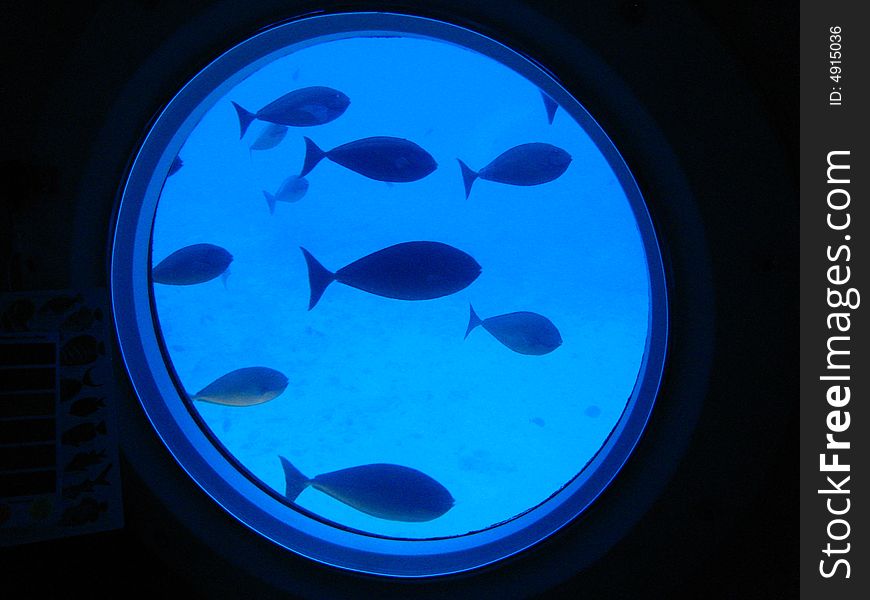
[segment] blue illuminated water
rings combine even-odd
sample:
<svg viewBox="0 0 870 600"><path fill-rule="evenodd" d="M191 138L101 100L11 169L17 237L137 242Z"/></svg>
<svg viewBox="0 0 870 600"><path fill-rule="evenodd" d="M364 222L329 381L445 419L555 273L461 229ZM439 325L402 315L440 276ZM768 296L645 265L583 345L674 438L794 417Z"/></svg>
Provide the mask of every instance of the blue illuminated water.
<svg viewBox="0 0 870 600"><path fill-rule="evenodd" d="M549 125L540 93L532 83L489 58L446 43L407 38L356 38L325 43L300 50L263 67L215 103L180 150L183 167L166 180L155 220L152 257L155 263L181 247L205 242L225 247L234 257L228 278L190 286L155 285L155 300L166 348L182 384L191 393L240 366L268 366L290 378L286 392L269 402L249 408L193 403L217 440L259 480L283 494L284 477L278 455L286 457L308 476L366 464L390 463L414 467L446 486L457 503L447 514L426 523L407 523L370 517L310 487L299 496L297 504L337 523L377 534L416 537L454 535L488 527L538 505L579 473L615 427L636 382L649 329L649 276L640 234L625 194L605 158L581 126L562 108ZM314 309L308 312L309 281L300 245L333 271L386 246L413 240L440 241L468 253L483 267L479 278L460 292L441 298L416 302L384 298L334 282ZM301 171L305 134L325 150L367 136L393 136L412 140L436 158L438 170L418 182L389 184L371 180L325 159L307 177L311 187L297 203L278 203L272 216L262 192L275 192L285 178ZM272 150L248 150L266 124L256 120L242 141L232 100L253 111L292 90L318 84L341 90L352 100L348 110L332 123L294 129ZM467 201L457 158L478 170L510 147L530 142L545 142L565 149L574 159L564 175L548 184L524 187L477 180ZM471 302L481 318L527 310L546 316L559 330L564 343L549 355L529 356L511 351L479 327L464 340Z"/></svg>

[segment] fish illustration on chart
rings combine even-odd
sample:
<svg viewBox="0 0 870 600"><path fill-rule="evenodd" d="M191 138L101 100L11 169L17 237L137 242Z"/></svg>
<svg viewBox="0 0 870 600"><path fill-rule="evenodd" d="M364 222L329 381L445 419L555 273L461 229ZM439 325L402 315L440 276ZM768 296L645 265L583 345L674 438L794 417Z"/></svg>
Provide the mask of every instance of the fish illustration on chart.
<svg viewBox="0 0 870 600"><path fill-rule="evenodd" d="M39 317L54 316L61 316L77 305L83 303L84 299L81 293L74 296L57 296L43 303L38 312Z"/></svg>
<svg viewBox="0 0 870 600"><path fill-rule="evenodd" d="M73 401L69 410L69 414L78 417L86 417L105 407L105 397L86 397Z"/></svg>
<svg viewBox="0 0 870 600"><path fill-rule="evenodd" d="M559 106L547 93L540 89L541 98L542 97L549 125L553 123L555 115Z"/></svg>
<svg viewBox="0 0 870 600"><path fill-rule="evenodd" d="M275 398L283 393L288 384L288 379L283 373L267 367L248 367L235 370L220 377L195 394L190 395L191 400L206 402L228 406L250 406L264 403Z"/></svg>
<svg viewBox="0 0 870 600"><path fill-rule="evenodd" d="M61 365L66 366L78 366L91 364L97 360L100 356L105 354L105 346L103 342L98 340L93 336L86 334L82 334L72 338L62 345L59 355Z"/></svg>
<svg viewBox="0 0 870 600"><path fill-rule="evenodd" d="M108 503L104 501L100 502L91 497L86 497L78 504L70 507L65 510L59 522L63 526L79 526L95 522L99 519L101 514L105 513L108 509Z"/></svg>
<svg viewBox="0 0 870 600"><path fill-rule="evenodd" d="M420 180L435 171L437 163L429 153L413 142L402 138L380 136L366 138L349 142L327 151L322 151L309 137L304 137L306 148L304 163L300 176L305 177L322 159L326 158L357 173L373 180L395 183L410 182Z"/></svg>
<svg viewBox="0 0 870 600"><path fill-rule="evenodd" d="M561 176L567 169L573 159L566 151L550 144L536 142L516 146L504 152L479 171L474 171L462 161L458 159L460 165L467 198L469 197L473 183L479 178L490 181L519 186L532 186L550 182Z"/></svg>
<svg viewBox="0 0 870 600"><path fill-rule="evenodd" d="M236 102L232 102L238 117L240 129L239 139L243 138L253 120L259 120L278 125L298 127L316 126L330 122L342 115L348 108L350 100L344 93L328 87L320 86L313 86L292 91L273 101L255 112L248 111Z"/></svg>
<svg viewBox="0 0 870 600"><path fill-rule="evenodd" d="M294 203L300 200L306 193L309 187L308 181L303 177L292 175L284 180L276 192L272 194L264 190L263 193L269 208L270 214L274 214L276 202Z"/></svg>
<svg viewBox="0 0 870 600"><path fill-rule="evenodd" d="M63 444L77 447L94 439L99 435L104 435L108 432L104 420L96 424L90 422L82 423L71 428L64 432L61 438Z"/></svg>
<svg viewBox="0 0 870 600"><path fill-rule="evenodd" d="M305 248L301 248L308 267L310 290L309 311L315 306L329 284L335 281L380 296L403 300L426 300L442 297L459 291L470 285L481 274L481 268L475 259L466 253L444 243L429 241L414 241L396 244L359 259L333 273L327 269Z"/></svg>
<svg viewBox="0 0 870 600"><path fill-rule="evenodd" d="M59 385L60 399L63 403L75 397L85 387L101 387L102 385L95 382L92 375L94 368L93 366L86 370L81 380L80 379L65 377L60 379Z"/></svg>
<svg viewBox="0 0 870 600"><path fill-rule="evenodd" d="M233 259L232 255L222 247L206 243L201 243L188 246L175 251L152 268L152 279L155 283L184 286L205 283L222 275L225 286L229 266Z"/></svg>
<svg viewBox="0 0 870 600"><path fill-rule="evenodd" d="M73 500L82 494L93 493L95 486L109 486L107 475L113 465L109 464L104 468L96 478L92 479L87 479L77 484L66 486L62 488L62 497L67 500Z"/></svg>
<svg viewBox="0 0 870 600"><path fill-rule="evenodd" d="M558 330L549 319L536 313L530 312L517 312L496 316L481 320L470 305L470 316L465 338L477 327L481 326L506 347L518 353L528 355L542 355L550 353L562 344L562 339Z"/></svg>
<svg viewBox="0 0 870 600"><path fill-rule="evenodd" d="M104 462L107 458L105 450L96 451L77 452L73 458L68 462L64 469L64 472L79 472L86 471L90 467Z"/></svg>
<svg viewBox="0 0 870 600"><path fill-rule="evenodd" d="M98 308L93 309L83 306L68 316L60 325L60 330L64 332L81 332L89 329L97 322L102 320L103 316L102 311Z"/></svg>
<svg viewBox="0 0 870 600"><path fill-rule="evenodd" d="M285 479L285 497L293 503L307 487L318 490L363 513L386 520L409 522L424 522L433 520L443 515L453 507L455 502L449 491L435 479L413 468L391 464L371 464L348 468L318 475L311 479L302 474L290 461L283 457L279 457L284 471Z"/></svg>

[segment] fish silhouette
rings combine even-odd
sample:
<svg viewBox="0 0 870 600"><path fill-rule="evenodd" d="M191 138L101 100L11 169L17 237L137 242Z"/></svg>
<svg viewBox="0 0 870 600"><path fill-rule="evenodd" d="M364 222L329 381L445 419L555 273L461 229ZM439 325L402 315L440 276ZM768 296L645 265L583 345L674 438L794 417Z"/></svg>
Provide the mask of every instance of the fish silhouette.
<svg viewBox="0 0 870 600"><path fill-rule="evenodd" d="M57 296L45 302L39 309L39 316L48 316L53 315L58 316L64 314L77 304L83 302L83 297L81 293L74 296Z"/></svg>
<svg viewBox="0 0 870 600"><path fill-rule="evenodd" d="M558 104L547 94L541 89L540 93L542 97L544 104L549 124L552 124L554 119L555 114L558 108Z"/></svg>
<svg viewBox="0 0 870 600"><path fill-rule="evenodd" d="M478 172L468 167L462 160L458 160L461 168L467 199L474 181L478 178L496 182L520 186L533 186L553 181L562 175L567 169L572 159L565 150L549 144L536 142L516 146L504 152Z"/></svg>
<svg viewBox="0 0 870 600"><path fill-rule="evenodd" d="M273 148L279 144L285 137L288 130L287 126L273 123L269 123L262 131L255 140L249 147L250 151L259 150L265 150Z"/></svg>
<svg viewBox="0 0 870 600"><path fill-rule="evenodd" d="M62 489L62 495L64 499L71 500L76 498L83 493L91 493L96 485L105 486L109 485L107 475L112 466L111 464L108 464L95 479L88 479L80 483L67 486Z"/></svg>
<svg viewBox="0 0 870 600"><path fill-rule="evenodd" d="M322 492L362 512L375 517L394 521L413 522L430 521L444 514L454 506L455 501L447 489L431 477L415 469L394 464L372 464L348 468L318 475L312 479L308 478L285 458L279 456L285 475L285 495L292 503L309 486Z"/></svg>
<svg viewBox="0 0 870 600"><path fill-rule="evenodd" d="M72 403L69 412L69 414L80 417L85 417L105 407L104 397L87 397L76 400Z"/></svg>
<svg viewBox="0 0 870 600"><path fill-rule="evenodd" d="M92 374L94 367L89 367L81 380L70 378L61 378L60 383L60 397L61 401L67 401L73 398L81 391L84 386L93 387L99 387L103 384L98 384L93 381Z"/></svg>
<svg viewBox="0 0 870 600"><path fill-rule="evenodd" d="M174 252L152 268L152 277L154 282L169 285L191 285L206 282L225 274L234 257L226 250L216 245L201 243L182 248Z"/></svg>
<svg viewBox="0 0 870 600"><path fill-rule="evenodd" d="M409 182L421 179L432 173L437 167L437 163L431 155L415 143L402 138L388 137L372 137L354 141L344 144L325 152L310 139L305 136L306 152L303 169L299 176L306 176L324 157L368 178L386 182Z"/></svg>
<svg viewBox="0 0 870 600"><path fill-rule="evenodd" d="M220 377L195 394L191 395L190 399L229 406L249 406L264 403L280 395L286 388L288 380L285 375L273 369L262 367L249 367L236 370Z"/></svg>
<svg viewBox="0 0 870 600"><path fill-rule="evenodd" d="M277 201L291 203L296 202L302 198L307 192L309 185L308 181L303 177L292 175L284 180L279 188L274 195L266 191L262 191L266 199L270 214L274 214L275 206Z"/></svg>
<svg viewBox="0 0 870 600"><path fill-rule="evenodd" d="M75 337L64 343L61 348L59 356L61 365L66 366L74 366L90 364L98 359L100 355L105 354L105 347L103 342L97 340L94 336L83 334Z"/></svg>
<svg viewBox="0 0 870 600"><path fill-rule="evenodd" d="M299 127L320 125L330 122L343 114L350 104L350 99L340 91L321 86L314 86L291 91L263 107L254 114L232 101L238 116L240 127L240 140L255 119L279 125Z"/></svg>
<svg viewBox="0 0 870 600"><path fill-rule="evenodd" d="M380 296L404 300L428 300L448 295L463 289L472 283L481 273L481 268L474 258L462 251L443 243L428 241L415 241L396 244L359 259L333 273L326 269L305 248L301 248L308 267L310 290L309 311L316 305L328 285L334 281Z"/></svg>
<svg viewBox="0 0 870 600"><path fill-rule="evenodd" d="M170 165L167 177L171 176L178 172L183 166L183 160L177 154L173 159Z"/></svg>
<svg viewBox="0 0 870 600"><path fill-rule="evenodd" d="M106 458L106 450L101 450L99 451L78 452L75 455L65 467L63 472L78 472L85 471L92 466L103 462Z"/></svg>
<svg viewBox="0 0 870 600"><path fill-rule="evenodd" d="M496 316L481 320L470 305L470 316L465 338L478 326L483 326L491 335L508 348L518 353L529 355L543 355L553 351L563 343L558 330L549 319L533 312L517 312Z"/></svg>
<svg viewBox="0 0 870 600"><path fill-rule="evenodd" d="M79 446L94 439L99 434L105 435L107 432L105 422L102 421L96 424L89 422L80 424L73 427L64 432L61 439L64 445Z"/></svg>
<svg viewBox="0 0 870 600"><path fill-rule="evenodd" d="M104 501L100 502L91 497L86 497L78 504L70 507L65 510L60 520L60 525L65 526L78 526L97 521L102 513L106 512L108 508L108 503Z"/></svg>
<svg viewBox="0 0 870 600"><path fill-rule="evenodd" d="M87 330L97 321L102 320L102 312L99 308L93 309L82 307L71 314L61 323L60 327L61 331L70 332L78 332Z"/></svg>

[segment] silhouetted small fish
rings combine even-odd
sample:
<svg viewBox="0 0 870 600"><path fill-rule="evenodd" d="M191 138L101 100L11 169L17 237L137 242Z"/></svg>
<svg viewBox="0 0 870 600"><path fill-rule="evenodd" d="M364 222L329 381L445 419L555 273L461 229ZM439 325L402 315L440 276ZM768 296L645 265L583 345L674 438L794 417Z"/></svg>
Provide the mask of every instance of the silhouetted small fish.
<svg viewBox="0 0 870 600"><path fill-rule="evenodd" d="M321 265L305 248L301 248L308 266L310 289L309 311L315 306L328 285L334 281L377 295L402 300L421 300L432 299L452 294L470 285L481 274L481 268L474 258L462 251L443 243L428 241L416 241L396 244L359 259L333 273Z"/></svg>
<svg viewBox="0 0 870 600"><path fill-rule="evenodd" d="M88 329L97 321L102 320L102 312L99 308L93 309L86 307L81 307L66 318L60 326L61 331L84 331Z"/></svg>
<svg viewBox="0 0 870 600"><path fill-rule="evenodd" d="M104 397L86 397L74 401L70 407L69 414L80 417L85 417L95 412L101 408L105 407Z"/></svg>
<svg viewBox="0 0 870 600"><path fill-rule="evenodd" d="M60 383L60 397L61 401L68 401L77 395L84 386L93 387L99 387L103 384L98 384L93 381L92 376L93 367L89 367L85 373L82 380L70 378L61 378Z"/></svg>
<svg viewBox="0 0 870 600"><path fill-rule="evenodd" d="M62 489L62 495L65 500L72 500L84 493L91 493L96 485L109 486L107 475L112 465L108 464L103 470L94 480L89 479L77 484L67 486Z"/></svg>
<svg viewBox="0 0 870 600"><path fill-rule="evenodd" d="M250 112L236 103L232 102L238 115L240 127L240 140L254 119L280 125L301 127L325 124L335 119L344 113L350 103L350 99L340 91L320 86L313 86L292 91L270 103L255 113Z"/></svg>
<svg viewBox="0 0 870 600"><path fill-rule="evenodd" d="M79 446L94 439L99 434L105 435L107 432L105 422L102 421L97 424L88 422L77 425L64 432L62 436L62 442L64 445Z"/></svg>
<svg viewBox="0 0 870 600"><path fill-rule="evenodd" d="M61 526L78 526L83 525L97 521L102 513L106 512L108 508L108 502L99 502L95 499L91 497L86 497L80 503L65 510L60 520Z"/></svg>
<svg viewBox="0 0 870 600"><path fill-rule="evenodd" d="M544 103L549 125L552 124L554 119L555 114L558 108L558 104L547 94L543 90L539 90L541 95Z"/></svg>
<svg viewBox="0 0 870 600"><path fill-rule="evenodd" d="M106 458L106 450L97 451L78 452L69 463L65 466L64 471L67 472L78 472L85 471L92 466L103 462Z"/></svg>
<svg viewBox="0 0 870 600"><path fill-rule="evenodd" d="M570 155L565 151L549 144L536 142L516 146L504 152L478 172L473 171L462 160L458 160L461 168L467 199L474 182L478 177L490 181L520 186L533 186L553 181L564 173L572 160Z"/></svg>
<svg viewBox="0 0 870 600"><path fill-rule="evenodd" d="M233 259L232 255L225 249L215 245L204 243L200 243L182 248L174 252L164 259L152 269L153 282L170 285L191 285L207 282L225 273Z"/></svg>
<svg viewBox="0 0 870 600"><path fill-rule="evenodd" d="M81 293L74 296L57 296L47 301L39 308L39 316L62 315L79 303L83 302L83 297Z"/></svg>
<svg viewBox="0 0 870 600"><path fill-rule="evenodd" d="M173 159L168 172L167 177L171 176L178 172L182 167L184 163L180 156L176 155Z"/></svg>
<svg viewBox="0 0 870 600"><path fill-rule="evenodd" d="M35 304L29 299L25 298L21 298L12 302L0 316L0 330L4 330L10 332L16 332L29 331L29 321L33 318L35 311Z"/></svg>
<svg viewBox="0 0 870 600"><path fill-rule="evenodd" d="M263 403L280 395L285 389L288 383L287 377L276 370L264 367L249 367L233 371L219 378L195 394L191 395L190 399L230 406L249 406Z"/></svg>
<svg viewBox="0 0 870 600"><path fill-rule="evenodd" d="M530 312L516 312L492 317L482 320L476 314L472 306L470 306L470 316L465 338L476 326L481 325L494 337L504 345L515 352L528 355L542 355L553 351L563 343L559 332L549 319L538 314Z"/></svg>
<svg viewBox="0 0 870 600"><path fill-rule="evenodd" d="M392 137L372 137L349 142L324 153L311 139L305 137L306 151L303 169L299 176L306 176L324 157L368 178L386 182L409 182L421 179L432 173L437 167L437 163L431 155L415 143L405 139Z"/></svg>
<svg viewBox="0 0 870 600"><path fill-rule="evenodd" d="M257 138L249 147L250 151L258 150L265 150L273 148L279 144L285 137L288 130L287 126L273 123L269 123L264 128Z"/></svg>
<svg viewBox="0 0 870 600"><path fill-rule="evenodd" d="M97 360L99 356L105 354L105 347L103 342L99 341L94 337L90 335L84 334L75 337L66 342L61 348L60 353L60 363L64 366L73 366L89 364Z"/></svg>
<svg viewBox="0 0 870 600"><path fill-rule="evenodd" d="M270 214L274 214L275 206L277 201L292 203L301 199L307 192L309 185L308 181L303 177L292 175L285 179L274 195L264 190L263 193L269 208Z"/></svg>
<svg viewBox="0 0 870 600"><path fill-rule="evenodd" d="M454 506L455 501L447 489L437 481L425 474L412 468L390 464L372 464L349 468L319 475L310 480L283 457L279 457L284 470L286 487L285 492L287 499L294 502L308 485L366 514L383 519L408 522L419 522L430 521L444 514Z"/></svg>

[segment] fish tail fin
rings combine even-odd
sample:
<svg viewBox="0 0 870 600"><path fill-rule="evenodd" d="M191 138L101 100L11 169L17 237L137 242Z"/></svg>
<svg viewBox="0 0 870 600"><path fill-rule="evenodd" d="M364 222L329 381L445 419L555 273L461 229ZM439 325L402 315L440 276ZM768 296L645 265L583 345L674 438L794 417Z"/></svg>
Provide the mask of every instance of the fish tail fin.
<svg viewBox="0 0 870 600"><path fill-rule="evenodd" d="M263 193L267 203L271 215L273 215L275 210L276 201L275 196L264 190Z"/></svg>
<svg viewBox="0 0 870 600"><path fill-rule="evenodd" d="M239 121L240 131L240 139L242 139L250 125L256 118L255 114L245 109L235 102L231 102L237 113Z"/></svg>
<svg viewBox="0 0 870 600"><path fill-rule="evenodd" d="M545 92L542 90L540 90L541 96L542 96L549 124L552 124L554 120L555 114L558 108L558 104Z"/></svg>
<svg viewBox="0 0 870 600"><path fill-rule="evenodd" d="M478 177L478 173L474 171L470 168L461 160L457 159L461 168L463 179L466 195L467 200L470 194L471 188L474 182Z"/></svg>
<svg viewBox="0 0 870 600"><path fill-rule="evenodd" d="M309 484L310 480L303 474L287 459L279 455L280 460L284 471L285 479L285 495L288 500L295 501L296 499Z"/></svg>
<svg viewBox="0 0 870 600"><path fill-rule="evenodd" d="M305 157L303 167L299 177L304 177L326 156L326 152L319 148L310 138L303 136L305 141L306 149Z"/></svg>
<svg viewBox="0 0 870 600"><path fill-rule="evenodd" d="M465 338L467 338L471 331L475 328L483 323L483 322L478 316L475 312L472 305L470 303L470 314L468 326L465 334Z"/></svg>
<svg viewBox="0 0 870 600"><path fill-rule="evenodd" d="M300 247L304 255L308 269L310 288L310 295L309 310L313 309L330 283L335 280L335 275L326 268L304 248Z"/></svg>
<svg viewBox="0 0 870 600"><path fill-rule="evenodd" d="M228 267L221 275L221 279L223 284L224 289L228 289L228 287L227 283L228 279L231 274L231 272Z"/></svg>

